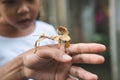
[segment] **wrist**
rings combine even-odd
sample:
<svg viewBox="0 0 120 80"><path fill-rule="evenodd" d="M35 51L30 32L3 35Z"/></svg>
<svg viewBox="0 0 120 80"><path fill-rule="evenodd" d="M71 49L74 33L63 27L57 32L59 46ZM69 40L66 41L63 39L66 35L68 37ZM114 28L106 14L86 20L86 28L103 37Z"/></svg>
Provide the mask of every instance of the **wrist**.
<svg viewBox="0 0 120 80"><path fill-rule="evenodd" d="M24 80L26 78L24 74L24 70L23 59L22 55L21 55L17 57L11 61L0 68L0 72L1 76L0 74L0 80Z"/></svg>

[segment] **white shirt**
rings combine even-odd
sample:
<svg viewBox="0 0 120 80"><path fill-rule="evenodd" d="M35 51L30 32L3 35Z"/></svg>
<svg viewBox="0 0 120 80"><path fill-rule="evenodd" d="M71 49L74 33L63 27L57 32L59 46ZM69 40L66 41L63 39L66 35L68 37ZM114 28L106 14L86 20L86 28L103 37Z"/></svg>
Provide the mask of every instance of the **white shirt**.
<svg viewBox="0 0 120 80"><path fill-rule="evenodd" d="M17 56L26 51L32 48L34 48L35 41L39 38L39 36L35 36L35 35L39 35L44 34L48 36L50 36L57 35L57 34L53 26L44 22L40 21L36 21L35 25L36 23L36 25L35 29L32 33L28 35L23 37L11 38L0 36L0 66L1 66L8 62ZM42 41L41 40L40 45L52 44L56 43L52 40L46 39Z"/></svg>

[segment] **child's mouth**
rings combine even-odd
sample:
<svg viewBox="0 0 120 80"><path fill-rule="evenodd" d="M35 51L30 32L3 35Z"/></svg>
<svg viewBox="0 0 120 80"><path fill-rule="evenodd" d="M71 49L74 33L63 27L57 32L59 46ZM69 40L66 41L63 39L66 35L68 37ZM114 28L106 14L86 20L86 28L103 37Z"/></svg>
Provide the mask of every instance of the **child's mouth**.
<svg viewBox="0 0 120 80"><path fill-rule="evenodd" d="M17 22L18 24L23 25L28 25L33 21L30 19L23 19L25 20L21 20Z"/></svg>

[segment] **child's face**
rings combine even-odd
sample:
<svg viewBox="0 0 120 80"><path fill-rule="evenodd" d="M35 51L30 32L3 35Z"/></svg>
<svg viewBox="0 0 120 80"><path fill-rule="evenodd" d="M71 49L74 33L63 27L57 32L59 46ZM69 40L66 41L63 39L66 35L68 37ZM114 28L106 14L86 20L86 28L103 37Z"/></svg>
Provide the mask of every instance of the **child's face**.
<svg viewBox="0 0 120 80"><path fill-rule="evenodd" d="M0 0L0 13L2 18L4 22L6 22L12 26L16 27L17 28L24 28L29 26L33 23L37 16L39 11L39 6L40 8L39 3L40 5L40 0Z"/></svg>

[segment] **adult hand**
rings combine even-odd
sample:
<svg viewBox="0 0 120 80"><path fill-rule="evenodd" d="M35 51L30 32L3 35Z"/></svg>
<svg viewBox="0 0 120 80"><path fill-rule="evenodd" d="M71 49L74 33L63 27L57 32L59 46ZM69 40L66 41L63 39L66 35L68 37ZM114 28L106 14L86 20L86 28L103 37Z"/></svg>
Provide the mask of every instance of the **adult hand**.
<svg viewBox="0 0 120 80"><path fill-rule="evenodd" d="M97 75L91 73L85 70L80 67L74 66L71 64L78 63L82 63L95 64L99 64L104 62L104 58L101 56L93 53L96 53L105 51L105 46L100 44L90 43L88 44L84 43L81 43L77 44L71 44L71 46L65 50L63 45L61 48L58 48L57 45L53 45L43 46L38 48L36 53L34 54L33 55L34 49L31 50L26 53L28 54L24 55L23 63L24 61L24 73L25 77L30 78L32 78L36 80L75 80L69 76L69 74L83 79L86 80L97 80Z"/></svg>
<svg viewBox="0 0 120 80"><path fill-rule="evenodd" d="M88 64L102 64L105 60L103 56L97 54L95 53L100 53L106 50L106 47L104 45L93 43L87 43L89 44L83 43L79 43L81 44L76 44L70 45L72 46L68 48L68 54L69 52L72 57L72 63L83 64L81 63ZM76 66L71 66L70 71L69 70L70 77L66 80L80 80L77 78L80 78L84 80L98 80L98 76L97 75L87 71L84 69L80 67ZM71 76L72 74L72 78ZM79 52L76 52L77 51Z"/></svg>

